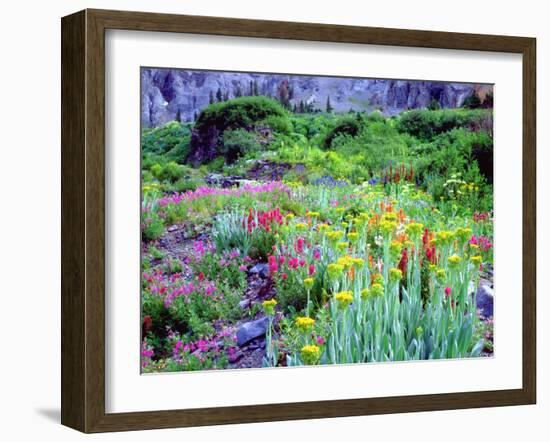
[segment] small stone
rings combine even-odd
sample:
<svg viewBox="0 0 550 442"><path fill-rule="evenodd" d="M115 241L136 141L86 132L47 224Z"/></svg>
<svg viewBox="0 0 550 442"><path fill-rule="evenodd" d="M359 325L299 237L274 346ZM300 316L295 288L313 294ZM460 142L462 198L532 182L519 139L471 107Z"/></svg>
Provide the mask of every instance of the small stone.
<svg viewBox="0 0 550 442"><path fill-rule="evenodd" d="M236 333L237 341L237 345L241 347L245 344L258 337L263 336L266 332L268 324L268 318L265 316L260 319L244 323L238 329Z"/></svg>
<svg viewBox="0 0 550 442"><path fill-rule="evenodd" d="M249 307L251 303L250 299L245 299L241 301L240 300L239 305L241 309L245 309L249 308Z"/></svg>
<svg viewBox="0 0 550 442"><path fill-rule="evenodd" d="M258 263L248 271L252 275L256 274L263 278L267 278L269 274L269 267L267 263Z"/></svg>
<svg viewBox="0 0 550 442"><path fill-rule="evenodd" d="M173 232L176 231L178 227L175 225L173 225L167 228L168 233L169 232Z"/></svg>

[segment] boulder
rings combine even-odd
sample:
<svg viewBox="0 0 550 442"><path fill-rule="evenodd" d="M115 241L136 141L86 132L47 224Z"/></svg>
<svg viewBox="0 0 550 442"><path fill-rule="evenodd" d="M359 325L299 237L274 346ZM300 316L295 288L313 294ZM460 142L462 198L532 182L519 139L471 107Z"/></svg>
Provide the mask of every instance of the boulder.
<svg viewBox="0 0 550 442"><path fill-rule="evenodd" d="M477 307L481 312L482 315L487 318L493 316L494 298L494 291L491 282L483 279L481 279L477 290L476 297Z"/></svg>
<svg viewBox="0 0 550 442"><path fill-rule="evenodd" d="M261 318L253 321L244 323L239 327L236 334L237 340L237 345L242 346L254 339L258 337L263 336L266 332L268 324L268 318L269 317L265 316Z"/></svg>

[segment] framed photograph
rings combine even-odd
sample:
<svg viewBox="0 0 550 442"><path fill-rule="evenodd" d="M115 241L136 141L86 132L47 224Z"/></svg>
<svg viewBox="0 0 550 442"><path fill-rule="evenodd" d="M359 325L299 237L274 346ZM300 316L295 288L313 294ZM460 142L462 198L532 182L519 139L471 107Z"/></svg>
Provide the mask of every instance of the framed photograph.
<svg viewBox="0 0 550 442"><path fill-rule="evenodd" d="M536 401L536 108L535 104L536 44L533 38L98 10L87 10L62 18L62 423L83 433L530 404Z"/></svg>

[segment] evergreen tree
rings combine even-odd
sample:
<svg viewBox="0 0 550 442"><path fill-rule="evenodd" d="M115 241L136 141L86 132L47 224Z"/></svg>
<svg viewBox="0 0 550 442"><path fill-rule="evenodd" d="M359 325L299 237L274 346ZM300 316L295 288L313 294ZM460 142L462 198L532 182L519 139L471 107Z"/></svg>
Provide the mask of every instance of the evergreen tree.
<svg viewBox="0 0 550 442"><path fill-rule="evenodd" d="M434 98L433 97L430 103L429 102L428 109L431 110L439 110L441 107L439 101Z"/></svg>
<svg viewBox="0 0 550 442"><path fill-rule="evenodd" d="M473 109L477 109L481 107L481 100L478 94L474 91L475 92L464 100L463 107L466 108Z"/></svg>
<svg viewBox="0 0 550 442"><path fill-rule="evenodd" d="M217 92L216 93L216 98L218 102L220 102L224 101L223 98L221 88L218 88Z"/></svg>
<svg viewBox="0 0 550 442"><path fill-rule="evenodd" d="M179 122L182 122L182 118L180 109L178 108L176 115L175 120Z"/></svg>
<svg viewBox="0 0 550 442"><path fill-rule="evenodd" d="M229 92L226 91L223 95L223 101L228 101L229 99Z"/></svg>
<svg viewBox="0 0 550 442"><path fill-rule="evenodd" d="M326 111L327 113L331 113L334 110L332 106L331 107L330 96L329 94L327 97L326 107Z"/></svg>
<svg viewBox="0 0 550 442"><path fill-rule="evenodd" d="M259 95L257 82L258 81L254 80L253 85L253 94L254 96L258 96Z"/></svg>
<svg viewBox="0 0 550 442"><path fill-rule="evenodd" d="M213 104L214 102L214 95L212 91L213 90L210 90L209 97L209 104Z"/></svg>

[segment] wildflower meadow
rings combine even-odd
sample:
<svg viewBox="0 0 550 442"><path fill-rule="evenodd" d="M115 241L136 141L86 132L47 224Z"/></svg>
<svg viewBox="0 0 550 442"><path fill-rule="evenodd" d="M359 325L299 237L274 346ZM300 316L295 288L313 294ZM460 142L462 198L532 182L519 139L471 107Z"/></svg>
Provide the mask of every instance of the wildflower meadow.
<svg viewBox="0 0 550 442"><path fill-rule="evenodd" d="M493 320L492 92L478 97L477 89L460 105L444 107L433 99L428 106L391 112L366 105L361 109L336 111L327 98L315 107L259 93L251 82L250 93L238 96L210 93L210 102L189 121L175 119L142 130L141 277L141 368L143 373L220 369L230 369L490 357L494 352Z"/></svg>

